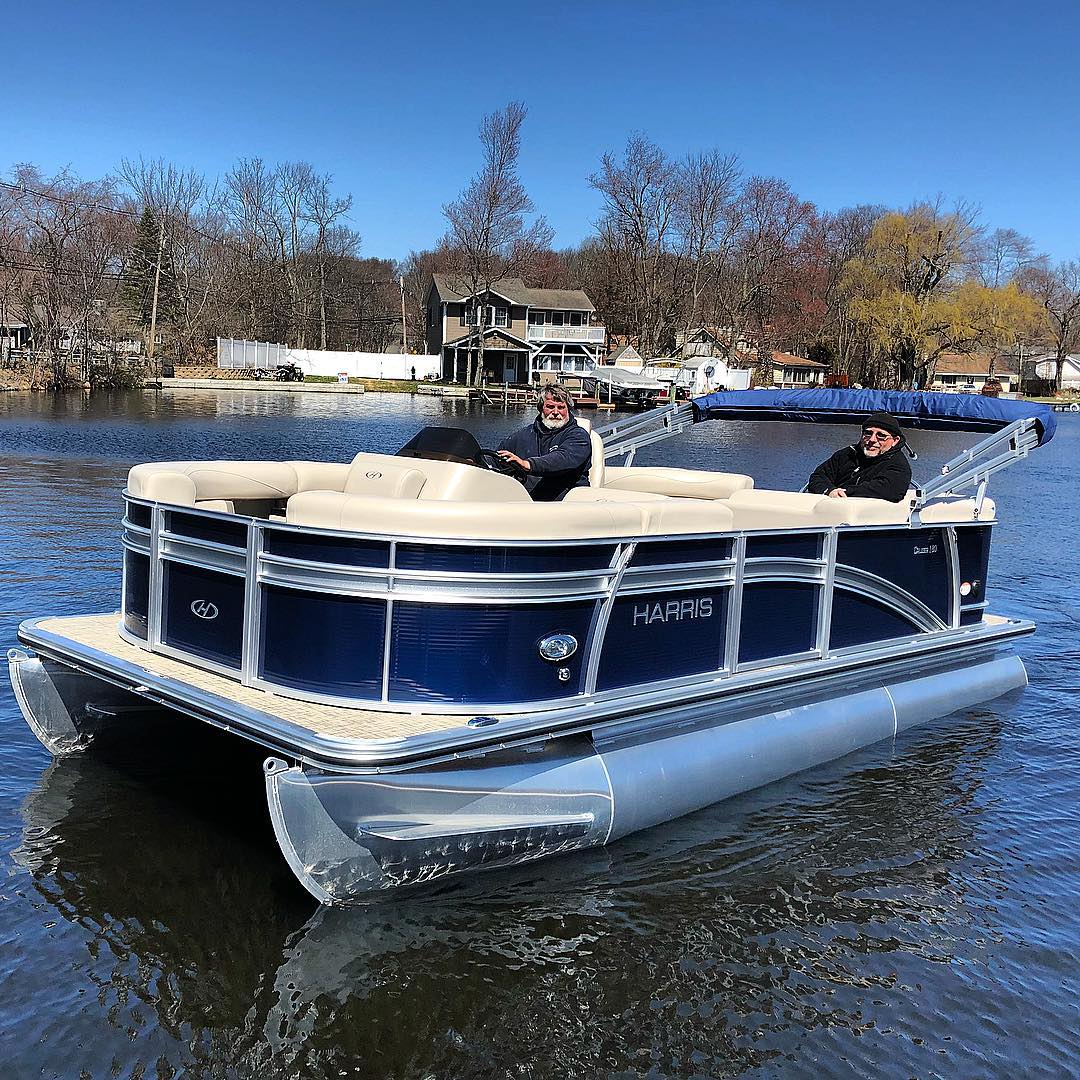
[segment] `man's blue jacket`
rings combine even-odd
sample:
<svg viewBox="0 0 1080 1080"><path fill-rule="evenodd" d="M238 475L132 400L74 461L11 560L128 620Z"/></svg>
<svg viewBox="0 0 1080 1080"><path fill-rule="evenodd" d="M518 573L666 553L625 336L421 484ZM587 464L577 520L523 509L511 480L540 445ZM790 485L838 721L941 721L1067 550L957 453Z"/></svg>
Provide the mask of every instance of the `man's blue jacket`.
<svg viewBox="0 0 1080 1080"><path fill-rule="evenodd" d="M533 423L509 435L503 440L498 449L507 449L530 463L530 472L519 476L534 501L560 501L569 490L577 486L587 486L592 450L589 434L572 416L564 427L556 431L547 429L538 415Z"/></svg>

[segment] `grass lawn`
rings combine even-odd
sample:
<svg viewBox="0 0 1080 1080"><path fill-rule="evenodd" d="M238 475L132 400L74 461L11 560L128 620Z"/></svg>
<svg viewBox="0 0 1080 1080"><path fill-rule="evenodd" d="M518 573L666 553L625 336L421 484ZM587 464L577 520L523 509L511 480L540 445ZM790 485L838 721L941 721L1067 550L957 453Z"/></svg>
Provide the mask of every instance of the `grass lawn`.
<svg viewBox="0 0 1080 1080"><path fill-rule="evenodd" d="M419 382L412 380L351 378L347 381L351 384L362 384L367 391L376 392L403 393L414 394ZM337 376L317 376L309 375L305 377L305 382L318 383L338 383Z"/></svg>

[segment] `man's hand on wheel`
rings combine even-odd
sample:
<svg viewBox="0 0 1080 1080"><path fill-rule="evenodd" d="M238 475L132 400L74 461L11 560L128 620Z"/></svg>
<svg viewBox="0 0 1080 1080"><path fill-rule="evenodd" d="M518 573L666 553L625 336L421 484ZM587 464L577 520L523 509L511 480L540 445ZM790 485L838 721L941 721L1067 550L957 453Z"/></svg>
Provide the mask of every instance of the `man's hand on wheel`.
<svg viewBox="0 0 1080 1080"><path fill-rule="evenodd" d="M505 449L496 451L502 460L519 468L526 472L530 472L531 468L528 460L522 458L510 451Z"/></svg>

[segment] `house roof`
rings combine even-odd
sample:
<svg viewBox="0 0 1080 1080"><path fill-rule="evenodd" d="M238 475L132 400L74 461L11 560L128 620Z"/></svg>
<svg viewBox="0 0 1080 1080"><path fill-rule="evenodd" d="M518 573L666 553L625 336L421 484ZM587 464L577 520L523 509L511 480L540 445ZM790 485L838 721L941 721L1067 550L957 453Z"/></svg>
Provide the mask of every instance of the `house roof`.
<svg viewBox="0 0 1080 1080"><path fill-rule="evenodd" d="M986 377L989 373L991 360L993 360L995 374L1013 376L1017 374L1015 357L1000 354L993 357L984 353L961 354L953 353L943 353L937 358L935 370L937 375L950 374L980 376Z"/></svg>
<svg viewBox="0 0 1080 1080"><path fill-rule="evenodd" d="M529 343L508 332L505 328L497 327L488 327L483 330L483 335L485 339L485 349L491 340L498 340L504 342L514 349L530 349ZM476 331L471 331L460 337L445 341L444 346L465 346L476 340L477 335Z"/></svg>
<svg viewBox="0 0 1080 1080"><path fill-rule="evenodd" d="M637 350L631 345L627 344L609 353L606 358L607 363L611 363L624 358L642 359Z"/></svg>
<svg viewBox="0 0 1080 1080"><path fill-rule="evenodd" d="M772 357L774 368L801 368L815 370L828 370L827 364L784 352L774 351ZM747 366L756 366L758 355L740 351L735 355L738 362Z"/></svg>
<svg viewBox="0 0 1080 1080"><path fill-rule="evenodd" d="M1024 359L1026 364L1042 364L1048 362L1056 362L1057 354L1054 352L1047 352L1037 356ZM1065 366L1080 367L1080 354L1071 353L1065 356Z"/></svg>
<svg viewBox="0 0 1080 1080"><path fill-rule="evenodd" d="M595 311L594 305L583 290L536 289L527 287L521 278L506 278L493 283L491 291L513 303L529 307L568 310ZM441 302L458 302L472 295L470 287L460 276L444 273L433 273L433 281Z"/></svg>

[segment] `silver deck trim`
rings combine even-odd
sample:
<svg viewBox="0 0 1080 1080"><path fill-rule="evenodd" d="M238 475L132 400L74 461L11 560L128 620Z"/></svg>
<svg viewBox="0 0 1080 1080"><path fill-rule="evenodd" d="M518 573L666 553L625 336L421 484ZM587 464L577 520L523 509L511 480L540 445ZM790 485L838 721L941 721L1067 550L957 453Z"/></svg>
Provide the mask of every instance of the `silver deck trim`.
<svg viewBox="0 0 1080 1080"><path fill-rule="evenodd" d="M569 734L623 728L628 722L635 728L691 723L718 707L735 707L739 702L781 692L781 701L796 687L823 695L881 681L895 671L911 677L920 669L969 663L1016 637L1032 633L1036 625L1023 619L986 623L893 642L887 647L861 648L824 659L816 658L777 667L682 680L674 684L570 704L566 707L501 715L496 724L481 728L468 728L465 714L459 727L390 740L355 740L324 736L267 712L253 709L178 680L163 676L41 628L37 618L20 624L18 639L42 655L185 714L317 767L344 770L393 768Z"/></svg>

